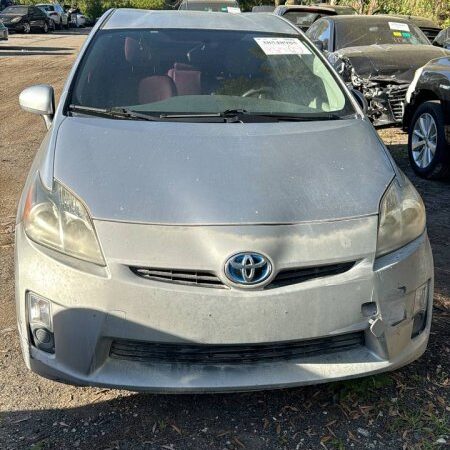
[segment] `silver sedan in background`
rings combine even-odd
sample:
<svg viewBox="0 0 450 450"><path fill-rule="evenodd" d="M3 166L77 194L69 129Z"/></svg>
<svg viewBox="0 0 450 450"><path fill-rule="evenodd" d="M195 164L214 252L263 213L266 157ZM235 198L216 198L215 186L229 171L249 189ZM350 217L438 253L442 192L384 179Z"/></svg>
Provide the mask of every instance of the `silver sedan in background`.
<svg viewBox="0 0 450 450"><path fill-rule="evenodd" d="M350 378L396 369L418 358L425 350L430 330L433 290L433 266L422 200L410 182L397 167L353 95L311 42L287 21L273 15L123 10L109 10L92 30L68 78L56 111L52 87L41 84L22 91L19 101L25 110L43 115L48 131L32 165L19 206L16 229L16 300L21 343L26 366L43 376L68 383L164 392L201 392L278 388Z"/></svg>

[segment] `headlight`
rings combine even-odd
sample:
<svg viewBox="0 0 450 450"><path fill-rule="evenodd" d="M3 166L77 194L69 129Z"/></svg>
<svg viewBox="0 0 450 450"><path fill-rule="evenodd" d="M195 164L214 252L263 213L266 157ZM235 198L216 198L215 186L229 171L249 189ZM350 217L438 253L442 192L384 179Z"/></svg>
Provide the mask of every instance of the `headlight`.
<svg viewBox="0 0 450 450"><path fill-rule="evenodd" d="M105 262L99 244L94 227L84 204L65 188L54 180L53 190L49 191L43 187L38 174L28 193L24 210L23 220L25 232L30 239L40 244L70 256L104 266Z"/></svg>
<svg viewBox="0 0 450 450"><path fill-rule="evenodd" d="M12 19L11 22L12 23L16 23L20 22L22 18L20 17L16 17Z"/></svg>
<svg viewBox="0 0 450 450"><path fill-rule="evenodd" d="M384 195L380 207L380 211L377 246L377 257L388 253L398 249L420 236L424 232L426 222L425 207L419 194L409 180L405 177L401 180L395 179L390 186Z"/></svg>

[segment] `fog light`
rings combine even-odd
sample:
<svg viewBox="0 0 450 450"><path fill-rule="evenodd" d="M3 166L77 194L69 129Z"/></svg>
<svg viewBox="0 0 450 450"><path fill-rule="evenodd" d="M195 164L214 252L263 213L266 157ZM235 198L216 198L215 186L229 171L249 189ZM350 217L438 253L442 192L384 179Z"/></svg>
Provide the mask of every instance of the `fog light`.
<svg viewBox="0 0 450 450"><path fill-rule="evenodd" d="M421 311L414 316L413 327L411 335L412 339L413 338L417 337L420 333L422 333L426 326L426 322L427 316L426 311Z"/></svg>
<svg viewBox="0 0 450 450"><path fill-rule="evenodd" d="M413 318L413 327L411 337L414 338L424 331L427 321L428 300L429 296L429 281L416 290L414 303Z"/></svg>
<svg viewBox="0 0 450 450"><path fill-rule="evenodd" d="M31 325L32 332L33 336L34 345L41 350L50 353L54 353L54 337L53 333L48 330L44 328L35 328Z"/></svg>
<svg viewBox="0 0 450 450"><path fill-rule="evenodd" d="M43 297L31 292L27 292L28 306L28 314L31 337L34 345L39 349L49 353L54 353L54 339L52 319L51 308L51 302Z"/></svg>
<svg viewBox="0 0 450 450"><path fill-rule="evenodd" d="M426 311L428 306L429 283L428 282L418 288L415 293L414 310L414 314L421 311Z"/></svg>
<svg viewBox="0 0 450 450"><path fill-rule="evenodd" d="M42 325L49 330L52 331L51 305L50 301L32 292L28 292L28 303L29 323L35 325L37 324Z"/></svg>

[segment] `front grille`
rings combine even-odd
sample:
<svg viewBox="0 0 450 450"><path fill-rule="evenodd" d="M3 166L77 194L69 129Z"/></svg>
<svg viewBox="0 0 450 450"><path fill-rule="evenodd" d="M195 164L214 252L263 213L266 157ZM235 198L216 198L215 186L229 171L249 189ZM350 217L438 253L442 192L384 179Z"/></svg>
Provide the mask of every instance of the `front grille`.
<svg viewBox="0 0 450 450"><path fill-rule="evenodd" d="M431 43L439 33L441 29L423 27L419 27L422 31L430 41Z"/></svg>
<svg viewBox="0 0 450 450"><path fill-rule="evenodd" d="M169 282L178 284L200 286L216 288L227 288L218 277L211 272L205 271L180 270L174 269L150 268L130 267L132 272L141 277L157 281Z"/></svg>
<svg viewBox="0 0 450 450"><path fill-rule="evenodd" d="M130 270L138 276L151 280L186 285L227 289L228 287L213 272L207 271L198 271L175 269L152 268L138 267L130 267ZM354 266L355 262L348 262L329 265L311 267L287 269L281 270L269 284L264 287L264 289L272 289L296 284L317 278L341 274L349 270Z"/></svg>
<svg viewBox="0 0 450 450"><path fill-rule="evenodd" d="M353 349L364 345L364 331L346 334L293 342L261 344L227 345L181 344L171 344L124 340L113 340L110 350L110 357L117 359L151 363L210 364L236 364L266 362L281 360L288 360L321 355Z"/></svg>
<svg viewBox="0 0 450 450"><path fill-rule="evenodd" d="M403 117L405 100L407 89L407 87L400 88L391 90L388 95L389 101L394 117L396 121L401 121Z"/></svg>
<svg viewBox="0 0 450 450"><path fill-rule="evenodd" d="M405 100L407 89L407 87L403 87L401 88L392 88L388 94L389 103L395 120L399 122L403 119Z"/></svg>
<svg viewBox="0 0 450 450"><path fill-rule="evenodd" d="M355 262L346 262L337 264L321 266L302 268L287 269L280 271L271 283L266 288L276 288L295 284L307 281L312 279L341 274L349 270L354 266Z"/></svg>

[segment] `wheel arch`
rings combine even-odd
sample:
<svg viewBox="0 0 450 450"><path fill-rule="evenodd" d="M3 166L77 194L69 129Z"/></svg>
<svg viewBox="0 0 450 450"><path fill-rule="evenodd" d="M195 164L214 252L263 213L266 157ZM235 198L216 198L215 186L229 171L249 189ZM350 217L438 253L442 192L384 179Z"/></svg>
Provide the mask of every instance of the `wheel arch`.
<svg viewBox="0 0 450 450"><path fill-rule="evenodd" d="M406 114L405 114L403 126L405 130L408 129L411 124L411 121L414 115L417 110L424 102L429 101L441 101L440 97L432 90L428 89L421 89L414 97L414 101Z"/></svg>

